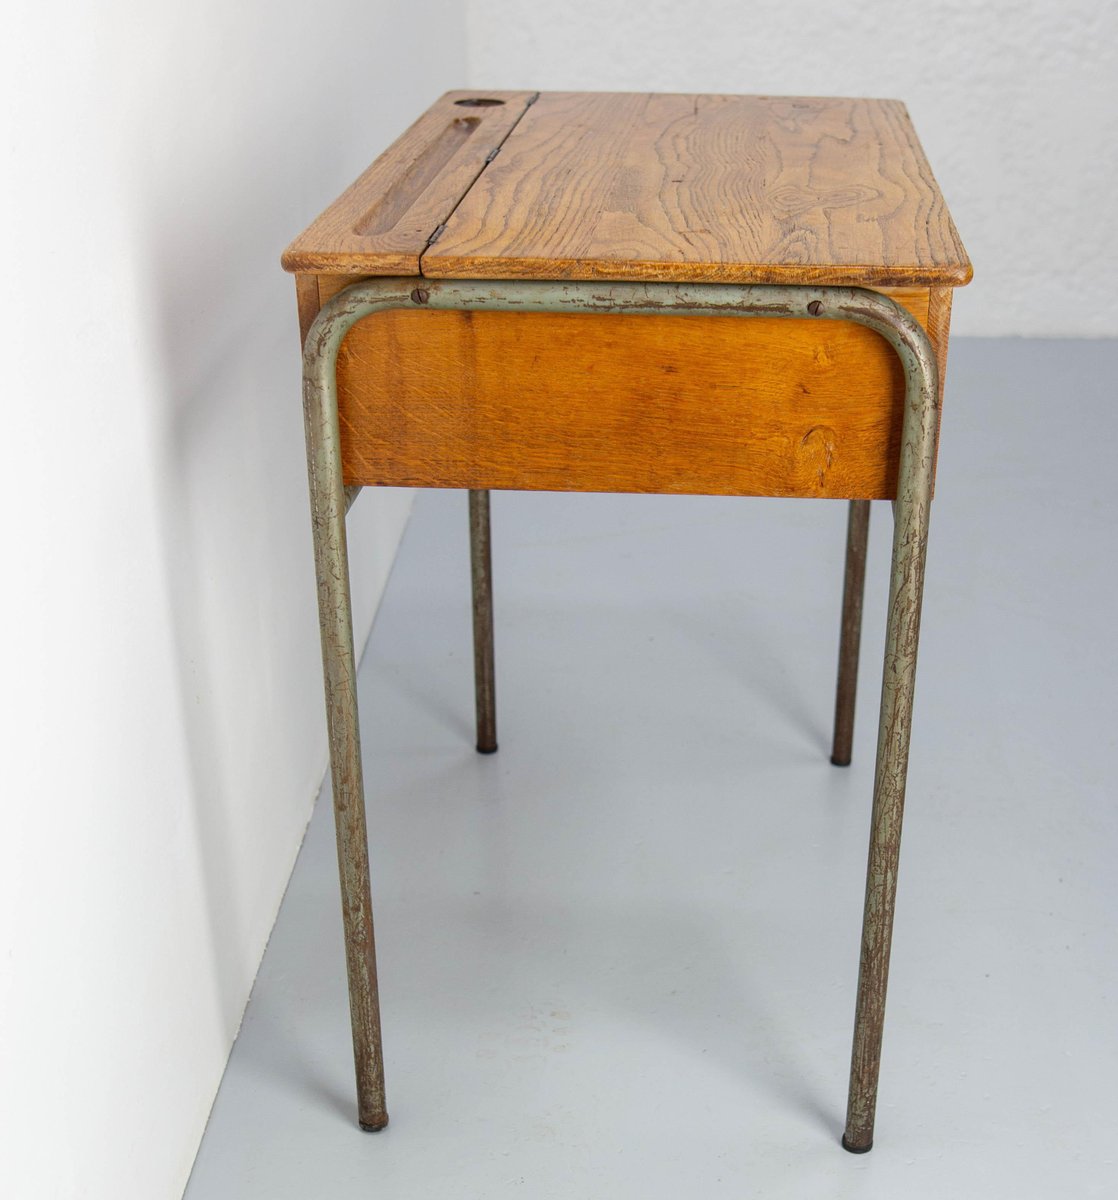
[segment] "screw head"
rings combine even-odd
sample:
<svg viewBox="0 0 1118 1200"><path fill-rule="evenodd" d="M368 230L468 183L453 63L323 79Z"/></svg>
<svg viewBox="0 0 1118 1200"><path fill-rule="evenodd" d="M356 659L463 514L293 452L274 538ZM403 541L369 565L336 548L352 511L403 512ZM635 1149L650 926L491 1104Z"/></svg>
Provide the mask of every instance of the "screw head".
<svg viewBox="0 0 1118 1200"><path fill-rule="evenodd" d="M818 316L822 312L823 306L822 302L818 300L813 300L808 304L807 309L812 316Z"/></svg>
<svg viewBox="0 0 1118 1200"><path fill-rule="evenodd" d="M416 288L411 292L410 297L413 302L417 304L426 304L429 298L429 292L421 288Z"/></svg>

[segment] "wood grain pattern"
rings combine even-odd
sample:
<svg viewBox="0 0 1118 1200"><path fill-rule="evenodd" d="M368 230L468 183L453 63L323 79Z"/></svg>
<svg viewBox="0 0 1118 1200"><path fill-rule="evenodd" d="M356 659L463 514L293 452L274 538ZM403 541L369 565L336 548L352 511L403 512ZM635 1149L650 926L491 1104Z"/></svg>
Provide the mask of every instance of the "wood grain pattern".
<svg viewBox="0 0 1118 1200"><path fill-rule="evenodd" d="M953 286L968 283L972 269L903 104L893 100L589 93L542 93L459 204L439 239L422 256L421 271L431 277L586 279Z"/></svg>
<svg viewBox="0 0 1118 1200"><path fill-rule="evenodd" d="M375 275L418 275L420 257L430 238L484 169L488 155L498 148L526 110L534 92L474 92L449 92L431 107L286 249L280 262L287 271ZM473 103L480 98L495 101L488 104Z"/></svg>
<svg viewBox="0 0 1118 1200"><path fill-rule="evenodd" d="M556 93L534 98L526 93L491 93L504 104L468 107L469 93L449 93L292 247L284 264L295 267L303 333L320 305L358 278L381 274L855 284L892 294L928 328L944 375L952 287L970 280L970 266L903 107L896 101ZM903 383L896 356L876 334L845 323L699 317L406 311L381 314L354 327L342 348L337 374L346 484L891 498L894 493ZM443 220L447 227L432 245L429 236Z"/></svg>
<svg viewBox="0 0 1118 1200"><path fill-rule="evenodd" d="M876 333L848 323L674 316L439 312L406 310L379 314L356 325L343 343L338 364L340 428L346 484L871 498L891 498L895 492L904 379L894 352ZM929 291L912 289L895 294L923 322L928 322Z"/></svg>
<svg viewBox="0 0 1118 1200"><path fill-rule="evenodd" d="M305 346L307 334L325 299L320 296L318 277L314 275L298 274L295 277L300 336L300 347Z"/></svg>
<svg viewBox="0 0 1118 1200"><path fill-rule="evenodd" d="M943 401L947 364L947 350L949 341L950 323L953 295L953 288L934 288L929 290L929 298L927 318L922 322L936 350L938 370L939 395L941 406Z"/></svg>
<svg viewBox="0 0 1118 1200"><path fill-rule="evenodd" d="M953 288L934 288L929 290L929 304L927 320L923 322L936 353L938 373L938 390L941 422L944 401L950 331L950 323L953 295ZM936 466L938 466L939 443L937 439L936 452Z"/></svg>

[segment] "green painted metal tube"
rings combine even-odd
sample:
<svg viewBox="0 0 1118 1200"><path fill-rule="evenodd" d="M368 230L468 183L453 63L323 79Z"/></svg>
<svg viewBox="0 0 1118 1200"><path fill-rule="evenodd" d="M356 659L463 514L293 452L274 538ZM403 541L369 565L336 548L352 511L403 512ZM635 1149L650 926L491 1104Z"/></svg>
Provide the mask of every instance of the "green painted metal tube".
<svg viewBox="0 0 1118 1200"><path fill-rule="evenodd" d="M834 726L831 761L835 766L848 766L851 762L860 647L869 522L871 502L867 500L851 500L849 504L841 619L839 663L837 679Z"/></svg>
<svg viewBox="0 0 1118 1200"><path fill-rule="evenodd" d="M488 754L497 751L495 680L494 624L490 516L490 494L488 490L470 490L468 498L469 517L475 674L476 728L476 747L479 753Z"/></svg>
<svg viewBox="0 0 1118 1200"><path fill-rule="evenodd" d="M517 281L469 281L384 278L363 281L338 294L322 308L308 332L304 354L304 404L333 785L361 1125L378 1129L387 1122L375 967L344 520L348 497L342 483L335 380L338 349L348 330L362 318L387 309L423 307L467 311L628 313L845 320L873 329L890 343L903 365L906 391L902 431L881 707L848 1110L843 1146L856 1153L870 1149L872 1142L907 766L928 525L938 426L938 376L935 355L919 322L882 293L856 288L760 285Z"/></svg>

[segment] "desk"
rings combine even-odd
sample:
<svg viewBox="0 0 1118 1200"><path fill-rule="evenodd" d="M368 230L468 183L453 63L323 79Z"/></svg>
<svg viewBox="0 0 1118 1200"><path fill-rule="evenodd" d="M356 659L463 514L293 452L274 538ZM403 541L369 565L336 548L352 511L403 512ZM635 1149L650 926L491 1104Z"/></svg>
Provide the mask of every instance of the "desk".
<svg viewBox="0 0 1118 1200"><path fill-rule="evenodd" d="M845 1148L862 1153L872 1146L930 508L953 288L968 283L972 269L907 115L898 101L740 96L451 91L438 101L287 249L282 265L295 274L304 348L304 403L326 697L360 1122L368 1130L387 1124L368 865L345 529L345 511L363 485L469 489L479 752L497 750L489 494L493 488L815 497L850 501L832 762L850 763L870 500L893 501L893 555Z"/></svg>

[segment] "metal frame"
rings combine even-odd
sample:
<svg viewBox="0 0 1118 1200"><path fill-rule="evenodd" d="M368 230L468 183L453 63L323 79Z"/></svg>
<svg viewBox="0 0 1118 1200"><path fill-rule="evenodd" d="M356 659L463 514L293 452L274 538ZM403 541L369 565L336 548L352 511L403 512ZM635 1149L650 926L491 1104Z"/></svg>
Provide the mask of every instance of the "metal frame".
<svg viewBox="0 0 1118 1200"><path fill-rule="evenodd" d="M345 514L358 489L344 487L338 432L336 368L338 350L349 328L365 317L387 309L425 307L438 310L671 314L851 321L876 331L893 347L903 365L906 390L894 522L888 616L847 1121L842 1143L850 1152L866 1152L872 1145L909 743L929 515L938 430L938 376L936 358L924 331L912 315L881 293L856 288L649 283L429 280L382 278L354 284L325 304L308 331L304 353L304 410L328 726L360 1123L367 1130L387 1124L358 721ZM475 490L470 496L478 707L478 749L496 749L488 493ZM851 512L836 718L836 761L849 761L868 502L855 500Z"/></svg>
<svg viewBox="0 0 1118 1200"><path fill-rule="evenodd" d="M857 678L859 659L870 509L870 502L866 500L852 500L849 506L836 697L834 728L831 762L837 766L847 766L851 763Z"/></svg>

